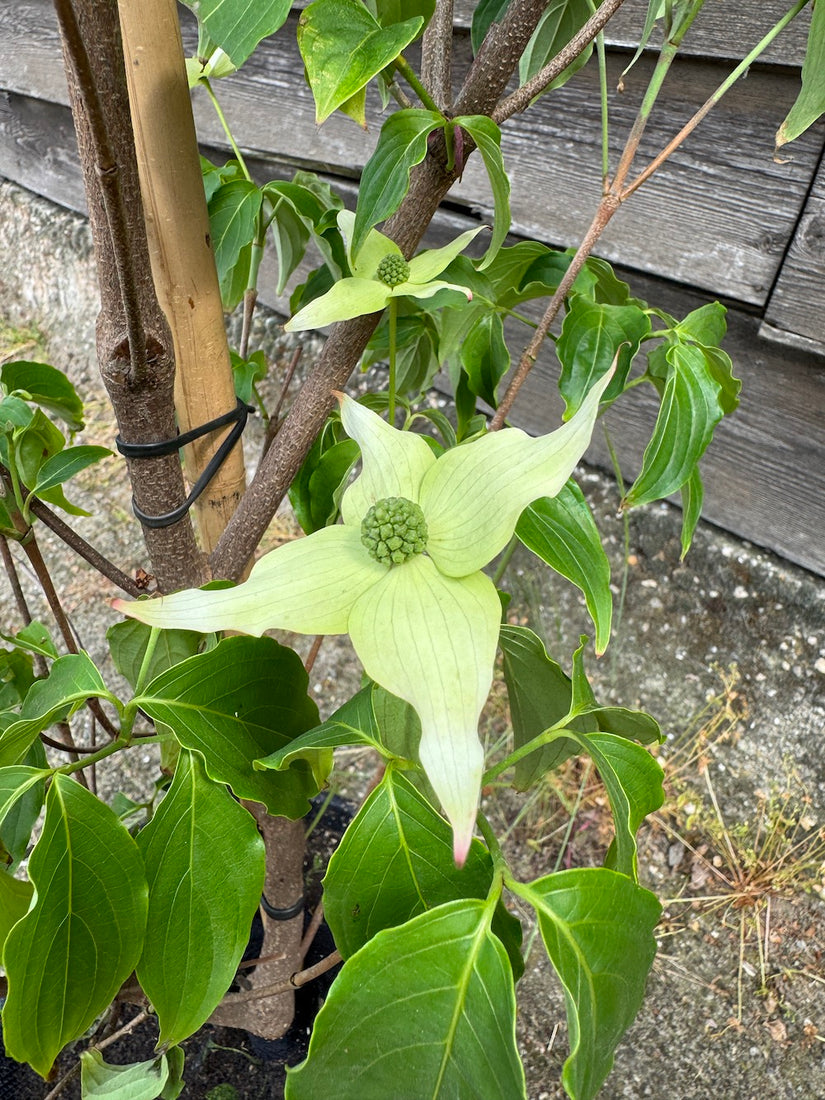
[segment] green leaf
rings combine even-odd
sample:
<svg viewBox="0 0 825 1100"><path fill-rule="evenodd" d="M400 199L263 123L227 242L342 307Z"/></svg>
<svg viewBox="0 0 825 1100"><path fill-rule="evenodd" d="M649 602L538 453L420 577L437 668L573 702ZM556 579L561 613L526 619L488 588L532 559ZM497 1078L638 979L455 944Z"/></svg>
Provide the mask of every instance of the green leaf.
<svg viewBox="0 0 825 1100"><path fill-rule="evenodd" d="M211 237L224 305L228 309L230 301L237 304L245 288L250 266L239 263L257 234L257 220L262 201L262 192L255 184L245 179L235 179L221 185L213 194L208 205ZM244 284L239 295L237 282L241 277Z"/></svg>
<svg viewBox="0 0 825 1100"><path fill-rule="evenodd" d="M487 311L469 332L461 348L461 362L467 374L468 384L473 393L493 407L497 407L497 387L510 365L510 355L504 338L502 318L497 314Z"/></svg>
<svg viewBox="0 0 825 1100"><path fill-rule="evenodd" d="M293 192L304 190L283 181L274 181L264 186L263 191L264 197L272 205L272 214L269 226L275 244L278 261L278 279L275 290L278 295L283 293L289 278L299 265L305 254L310 235L310 225L305 215L292 201Z"/></svg>
<svg viewBox="0 0 825 1100"><path fill-rule="evenodd" d="M454 124L462 127L473 139L483 160L493 193L494 203L494 224L491 242L483 260L479 266L479 270L484 270L493 262L510 229L511 219L509 196L510 196L510 182L505 170L501 150L501 130L488 116L478 115L476 116L461 116L454 119Z"/></svg>
<svg viewBox="0 0 825 1100"><path fill-rule="evenodd" d="M509 887L535 907L547 953L564 987L571 1052L564 1066L562 1081L569 1096L578 1100L590 1100L595 1097L612 1067L615 1048L637 1014L644 995L646 978L657 949L653 933L662 910L655 896L623 875L604 867L562 871L537 880L527 885L508 882Z"/></svg>
<svg viewBox="0 0 825 1100"><path fill-rule="evenodd" d="M285 21L291 7L291 0L183 0L195 13L212 42L227 54L235 68L239 68L248 58L262 39L275 33Z"/></svg>
<svg viewBox="0 0 825 1100"><path fill-rule="evenodd" d="M568 579L583 592L588 611L596 628L596 653L601 656L609 642L612 617L612 594L610 590L610 565L602 545L595 521L579 486L571 479L555 497L544 497L534 502L521 514L515 532L520 541L558 573Z"/></svg>
<svg viewBox="0 0 825 1100"><path fill-rule="evenodd" d="M35 484L40 469L48 459L62 450L65 444L65 438L62 433L49 419L40 408L36 408L25 427L19 429L14 433L13 448L14 459L21 480L27 485Z"/></svg>
<svg viewBox="0 0 825 1100"><path fill-rule="evenodd" d="M689 340L705 346L718 347L725 335L727 330L726 315L728 310L717 301L711 303L707 303L686 315L684 319L676 325L676 332L682 340Z"/></svg>
<svg viewBox="0 0 825 1100"><path fill-rule="evenodd" d="M408 188L411 169L423 160L427 152L428 135L445 124L445 118L436 112L413 108L397 111L389 116L383 124L375 150L363 169L359 191L351 249L352 258L356 258L371 228L392 215L397 209Z"/></svg>
<svg viewBox="0 0 825 1100"><path fill-rule="evenodd" d="M400 924L447 901L470 897L485 899L493 878L492 858L478 841L473 841L464 868L457 868L453 856L452 829L406 778L394 768L388 769L380 785L374 790L359 811L330 860L324 883L324 911L336 944L345 959L352 955L380 930Z"/></svg>
<svg viewBox="0 0 825 1100"><path fill-rule="evenodd" d="M38 472L36 483L30 488L33 495L38 495L47 490L68 480L87 467L112 454L109 449L101 446L83 445L63 450L45 462Z"/></svg>
<svg viewBox="0 0 825 1100"><path fill-rule="evenodd" d="M45 778L48 774L48 765L42 744L37 740L24 756L21 765L0 769L1 782L0 793L0 846L4 852L3 858L10 858L12 868L18 865L26 855L34 826L39 816L45 796Z"/></svg>
<svg viewBox="0 0 825 1100"><path fill-rule="evenodd" d="M107 630L106 637L115 667L134 690L151 633L151 628L135 620L127 619L114 625ZM146 683L168 669L197 654L204 635L194 631L180 630L163 630L158 636L147 672Z"/></svg>
<svg viewBox="0 0 825 1100"><path fill-rule="evenodd" d="M17 649L54 659L58 658L58 652L47 628L38 621L34 620L14 635L0 634L0 638L13 644ZM5 679L1 673L0 678Z"/></svg>
<svg viewBox="0 0 825 1100"><path fill-rule="evenodd" d="M163 1093L169 1078L169 1068L165 1052L148 1061L124 1065L111 1065L105 1062L101 1052L93 1048L81 1053L81 1084L83 1100L157 1100Z"/></svg>
<svg viewBox="0 0 825 1100"><path fill-rule="evenodd" d="M34 673L33 660L22 648L9 651L0 648L0 710L7 711L18 707L37 678ZM0 635L7 641L15 641L14 636Z"/></svg>
<svg viewBox="0 0 825 1100"><path fill-rule="evenodd" d="M617 355L616 371L602 399L604 405L611 403L623 390L632 361L639 349L641 342L651 331L650 319L639 307L632 305L616 306L597 303L578 293L572 297L555 350L562 365L559 387L566 404L565 420L575 413L596 381L608 372Z"/></svg>
<svg viewBox="0 0 825 1100"><path fill-rule="evenodd" d="M680 560L684 559L690 547L702 510L704 491L700 472L697 466L681 488L682 509L681 550Z"/></svg>
<svg viewBox="0 0 825 1100"><path fill-rule="evenodd" d="M150 717L168 725L185 748L199 752L205 760L206 772L213 781L229 784L238 797L261 802L273 813L298 819L308 811L308 801L319 789L309 762L297 759L284 773L254 770L251 762L289 744L298 736L318 723L317 707L307 694L308 678L298 655L268 638L234 637L221 641L214 649L186 660L153 680L137 701Z"/></svg>
<svg viewBox="0 0 825 1100"><path fill-rule="evenodd" d="M334 522L338 515L340 498L347 483L350 472L360 456L360 449L354 441L346 439L325 448L320 437L310 450L289 490L289 498L299 523L306 534L310 534Z"/></svg>
<svg viewBox="0 0 825 1100"><path fill-rule="evenodd" d="M246 404L251 404L254 397L253 386L267 376L268 370L265 354L261 349L249 355L244 361L237 353L231 351L230 355L234 385L236 396Z"/></svg>
<svg viewBox="0 0 825 1100"><path fill-rule="evenodd" d="M0 870L0 955L11 930L27 913L33 896L33 886L29 881L16 878L4 870Z"/></svg>
<svg viewBox="0 0 825 1100"><path fill-rule="evenodd" d="M806 55L801 72L802 87L794 104L776 134L776 144L777 148L797 138L809 128L825 111L825 5L821 1L813 5Z"/></svg>
<svg viewBox="0 0 825 1100"><path fill-rule="evenodd" d="M519 82L524 84L534 76L566 46L591 15L592 9L588 0L550 0L519 62ZM564 85L590 58L593 48L591 42L578 56L544 91L550 91Z"/></svg>
<svg viewBox="0 0 825 1100"><path fill-rule="evenodd" d="M134 841L109 808L75 781L61 774L55 775L48 793L43 831L29 861L29 875L36 892L36 904L9 933L3 957L9 991L2 1017L6 1052L18 1061L26 1061L44 1077L64 1045L81 1036L112 999L137 962L142 948L147 905L147 892L142 863Z"/></svg>
<svg viewBox="0 0 825 1100"><path fill-rule="evenodd" d="M145 947L137 969L138 979L159 1018L160 1043L178 1043L195 1032L211 1015L230 985L247 943L251 922L260 900L265 874L265 849L252 815L235 801L226 788L209 780L198 755L181 752L173 783L150 823L138 834L137 843L144 860L149 888L149 905Z"/></svg>
<svg viewBox="0 0 825 1100"><path fill-rule="evenodd" d="M376 17L382 26L387 26L415 16L421 16L424 21L421 31L432 16L435 6L435 0L365 0L367 6Z"/></svg>
<svg viewBox="0 0 825 1100"><path fill-rule="evenodd" d="M506 11L510 0L481 0L475 5L471 27L471 42L474 54L477 54L479 48L492 24L499 21Z"/></svg>
<svg viewBox="0 0 825 1100"><path fill-rule="evenodd" d="M523 1071L515 1043L515 1003L512 974L505 951L490 929L490 904L474 900L453 901L421 915L399 927L380 932L345 964L316 1020L306 1062L288 1072L285 1100L315 1100L335 1082L335 1100L362 1100L366 1097L397 1097L407 1081L416 1097L471 1097L475 1100L517 1100L526 1096Z"/></svg>
<svg viewBox="0 0 825 1100"><path fill-rule="evenodd" d="M630 62L623 71L622 76L627 74L642 54L647 46L653 32L656 20L662 17L666 10L667 0L648 0L648 8L642 33L638 47Z"/></svg>
<svg viewBox="0 0 825 1100"><path fill-rule="evenodd" d="M83 427L83 404L71 382L63 372L52 366L42 363L26 361L11 361L0 366L0 384L9 392L21 390L28 394L30 400L53 413L65 422L70 431L80 431Z"/></svg>
<svg viewBox="0 0 825 1100"><path fill-rule="evenodd" d="M546 730L561 721L569 712L572 699L572 682L560 666L548 656L542 641L535 633L525 627L503 626L500 633L500 644L504 657L503 669L507 687L514 734L514 748L518 749ZM579 751L577 743L567 738L556 740L521 759L515 766L514 787L525 791L547 771L558 766ZM568 723L570 727L584 732L596 728L595 719L580 717Z"/></svg>
<svg viewBox="0 0 825 1100"><path fill-rule="evenodd" d="M417 37L425 22L420 16L383 28L359 0L315 0L301 15L298 26L298 43L316 105L316 123L320 124L354 95L391 62Z"/></svg>
<svg viewBox="0 0 825 1100"><path fill-rule="evenodd" d="M21 759L37 736L55 722L70 716L91 697L104 698L113 703L117 702L106 687L97 669L87 654L83 652L60 657L53 664L48 678L36 681L29 690L20 711L20 718L6 729L0 738L0 766L15 764Z"/></svg>
<svg viewBox="0 0 825 1100"><path fill-rule="evenodd" d="M666 383L653 435L645 450L641 472L626 495L621 507L632 507L666 497L677 490L689 479L712 437L714 428L725 413L720 401L721 385L717 380L707 353L698 346L678 344L669 348L666 357L673 370Z"/></svg>

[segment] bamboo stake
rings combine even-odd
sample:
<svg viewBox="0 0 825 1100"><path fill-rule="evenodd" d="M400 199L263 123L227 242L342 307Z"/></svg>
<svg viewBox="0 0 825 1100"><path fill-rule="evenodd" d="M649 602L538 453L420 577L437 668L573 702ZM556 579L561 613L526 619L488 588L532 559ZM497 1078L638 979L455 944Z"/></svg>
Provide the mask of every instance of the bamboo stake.
<svg viewBox="0 0 825 1100"><path fill-rule="evenodd" d="M209 238L209 226L178 21L174 0L120 0L119 8L134 129L154 280L157 292L172 331L176 358L176 403L181 433L231 410L236 403L218 281ZM238 443L194 506L203 549L210 554L246 488L242 447ZM184 456L188 479L194 482L229 429L223 429L187 446Z"/></svg>

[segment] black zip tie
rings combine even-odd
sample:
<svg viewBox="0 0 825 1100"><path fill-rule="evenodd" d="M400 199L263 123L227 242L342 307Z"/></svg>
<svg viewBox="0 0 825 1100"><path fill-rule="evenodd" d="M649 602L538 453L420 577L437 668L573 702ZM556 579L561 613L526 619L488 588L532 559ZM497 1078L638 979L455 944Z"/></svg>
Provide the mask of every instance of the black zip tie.
<svg viewBox="0 0 825 1100"><path fill-rule="evenodd" d="M221 444L196 482L186 500L176 509L158 516L151 516L142 511L133 497L132 506L134 514L144 526L154 529L170 526L181 521L215 475L244 431L249 413L256 410L238 398L235 409L171 439L146 443L125 443L118 434L115 441L118 451L126 458L147 458L167 456L216 429L234 422L234 426Z"/></svg>
<svg viewBox="0 0 825 1100"><path fill-rule="evenodd" d="M292 906L285 908L276 908L271 905L264 894L262 892L260 902L261 906L268 917L273 920L278 921L287 921L293 919L303 913L305 906L305 899L303 895Z"/></svg>

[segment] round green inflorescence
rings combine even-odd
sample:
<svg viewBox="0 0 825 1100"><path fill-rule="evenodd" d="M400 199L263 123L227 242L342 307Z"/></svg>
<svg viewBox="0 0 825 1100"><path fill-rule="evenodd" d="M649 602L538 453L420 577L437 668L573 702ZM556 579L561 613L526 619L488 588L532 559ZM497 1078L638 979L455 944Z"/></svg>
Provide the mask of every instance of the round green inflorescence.
<svg viewBox="0 0 825 1100"><path fill-rule="evenodd" d="M361 539L372 557L380 563L389 565L402 563L425 549L427 541L427 526L422 510L417 504L403 497L391 497L379 501L369 509L361 524Z"/></svg>
<svg viewBox="0 0 825 1100"><path fill-rule="evenodd" d="M389 254L380 261L376 274L378 279L388 286L394 288L408 280L410 272L409 264L398 254Z"/></svg>

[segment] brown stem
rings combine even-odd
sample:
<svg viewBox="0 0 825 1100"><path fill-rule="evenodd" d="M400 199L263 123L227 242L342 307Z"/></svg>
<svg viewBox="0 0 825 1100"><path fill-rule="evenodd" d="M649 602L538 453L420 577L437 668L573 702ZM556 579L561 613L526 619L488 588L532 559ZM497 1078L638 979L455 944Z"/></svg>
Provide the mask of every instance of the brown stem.
<svg viewBox="0 0 825 1100"><path fill-rule="evenodd" d="M29 504L30 511L67 545L104 576L133 598L139 597L145 591L131 578L78 534L43 502L35 498Z"/></svg>
<svg viewBox="0 0 825 1100"><path fill-rule="evenodd" d="M593 221L554 294L524 353L490 424L490 430L497 430L502 427L520 389L536 361L540 348L570 289L601 234L620 204L613 196L607 195L602 200Z"/></svg>
<svg viewBox="0 0 825 1100"><path fill-rule="evenodd" d="M303 961L323 921L324 911L322 899L318 904L306 929L300 945L300 955L301 961Z"/></svg>
<svg viewBox="0 0 825 1100"><path fill-rule="evenodd" d="M0 552L13 594L17 608L25 626L31 625L32 617L22 589L14 560L6 536L0 533Z"/></svg>
<svg viewBox="0 0 825 1100"><path fill-rule="evenodd" d="M239 993L227 994L221 1003L221 1007L234 1006L266 998L278 996L292 992L325 973L343 961L341 954L336 949L331 954L312 966L293 974L286 980Z"/></svg>
<svg viewBox="0 0 825 1100"><path fill-rule="evenodd" d="M48 746L58 750L73 754L74 759L77 758L76 754L91 754L97 751L97 747L86 748L74 745L69 745L53 739L41 732L40 738L43 743ZM68 729L65 723L60 723L62 729Z"/></svg>
<svg viewBox="0 0 825 1100"><path fill-rule="evenodd" d="M247 358L252 323L258 296L256 288L252 287L247 289L244 294L243 306L242 329L239 350L239 354L242 359Z"/></svg>
<svg viewBox="0 0 825 1100"><path fill-rule="evenodd" d="M605 0L598 9L556 56L549 62L533 77L499 104L493 112L492 118L499 125L504 121L527 108L534 97L542 92L568 67L599 34L612 16L623 4L625 0Z"/></svg>
<svg viewBox="0 0 825 1100"><path fill-rule="evenodd" d="M442 112L450 113L452 104L453 0L437 0L434 12L422 38L422 52L421 75L422 82L432 96Z"/></svg>
<svg viewBox="0 0 825 1100"><path fill-rule="evenodd" d="M491 114L504 91L547 5L546 0L512 0L500 22L491 25L471 66L455 104L455 115Z"/></svg>
<svg viewBox="0 0 825 1100"><path fill-rule="evenodd" d="M304 664L305 671L309 674L312 670L319 654L325 635L317 635L314 639L311 647Z"/></svg>

